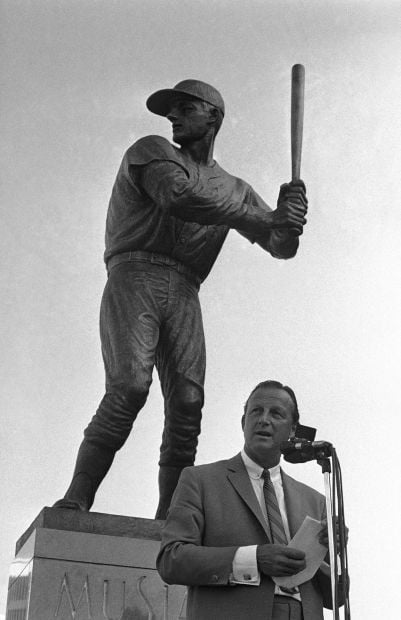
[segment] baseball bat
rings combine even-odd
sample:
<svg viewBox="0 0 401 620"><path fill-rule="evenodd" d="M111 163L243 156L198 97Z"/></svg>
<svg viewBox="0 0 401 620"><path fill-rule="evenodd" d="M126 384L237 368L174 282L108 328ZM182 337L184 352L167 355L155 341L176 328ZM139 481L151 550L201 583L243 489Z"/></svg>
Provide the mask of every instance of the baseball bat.
<svg viewBox="0 0 401 620"><path fill-rule="evenodd" d="M303 65L299 64L295 64L292 68L291 97L291 150L292 180L294 181L300 179L303 130L304 106L305 69Z"/></svg>

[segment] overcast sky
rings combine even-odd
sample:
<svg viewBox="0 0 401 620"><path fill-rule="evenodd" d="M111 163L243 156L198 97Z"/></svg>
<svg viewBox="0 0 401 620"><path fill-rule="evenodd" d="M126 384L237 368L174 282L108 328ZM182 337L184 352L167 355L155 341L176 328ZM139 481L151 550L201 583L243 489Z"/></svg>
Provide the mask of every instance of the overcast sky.
<svg viewBox="0 0 401 620"><path fill-rule="evenodd" d="M355 620L374 620L385 612L386 620L398 620L400 571L393 561L399 526L400 348L400 196L401 6L398 0L292 0L107 0L1 0L1 260L1 398L2 532L0 546L0 614L5 610L8 569L16 541L42 509L62 496L69 482L82 433L103 394L104 379L98 333L98 310L106 275L102 261L105 214L112 186L123 152L138 138L152 132L170 138L169 122L148 112L144 104L149 93L187 78L198 78L216 85L226 101L227 114L216 144L216 158L225 169L247 180L274 207L280 183L290 180L290 74L293 63L304 63L306 70L305 124L302 175L309 191L309 219L297 258L279 262L232 231L201 295L208 351L205 407L197 463L233 456L242 446L240 423L242 405L253 385L268 377L291 384L297 394L303 423L319 428L317 437L335 444L343 469L346 517L350 530L351 609ZM157 502L157 464L163 412L156 372L150 397L97 496L94 509L99 512L153 518ZM323 478L316 463L285 467L289 473L323 491Z"/></svg>

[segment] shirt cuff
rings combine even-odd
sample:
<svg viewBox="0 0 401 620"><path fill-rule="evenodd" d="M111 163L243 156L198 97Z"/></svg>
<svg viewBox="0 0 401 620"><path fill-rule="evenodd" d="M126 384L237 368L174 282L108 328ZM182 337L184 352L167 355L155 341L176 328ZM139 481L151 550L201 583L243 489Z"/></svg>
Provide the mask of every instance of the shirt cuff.
<svg viewBox="0 0 401 620"><path fill-rule="evenodd" d="M257 565L256 553L257 545L253 545L238 548L233 559L232 569L232 573L230 576L230 584L252 585L256 586L260 585L260 576Z"/></svg>

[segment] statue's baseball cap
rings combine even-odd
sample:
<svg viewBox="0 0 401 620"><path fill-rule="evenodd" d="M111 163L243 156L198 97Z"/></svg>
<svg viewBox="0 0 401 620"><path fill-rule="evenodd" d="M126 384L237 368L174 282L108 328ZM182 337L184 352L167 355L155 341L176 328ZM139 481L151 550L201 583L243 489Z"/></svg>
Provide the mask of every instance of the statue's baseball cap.
<svg viewBox="0 0 401 620"><path fill-rule="evenodd" d="M147 108L152 112L159 115L164 116L168 114L172 100L181 94L187 95L211 104L220 110L224 117L225 107L223 99L219 91L212 86L199 80L188 79L180 82L170 89L162 89L150 95L146 102Z"/></svg>

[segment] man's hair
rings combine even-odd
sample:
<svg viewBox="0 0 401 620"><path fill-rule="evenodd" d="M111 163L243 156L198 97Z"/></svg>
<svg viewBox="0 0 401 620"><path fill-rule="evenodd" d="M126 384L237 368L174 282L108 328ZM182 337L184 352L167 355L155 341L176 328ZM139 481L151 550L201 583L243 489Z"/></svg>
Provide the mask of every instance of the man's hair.
<svg viewBox="0 0 401 620"><path fill-rule="evenodd" d="M294 405L294 409L292 413L293 423L296 424L299 422L299 413L297 400L294 391L288 386L286 386L279 382L274 380L266 380L261 382L253 389L249 395L247 400L244 406L244 412L243 417L245 416L247 409L248 403L250 399L254 392L260 388L275 388L284 390L290 397Z"/></svg>

